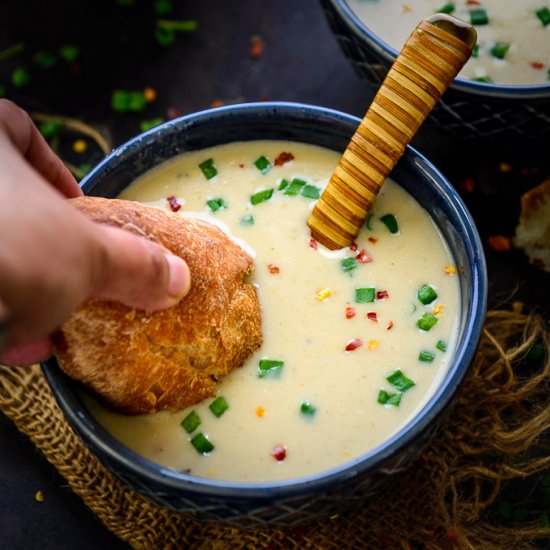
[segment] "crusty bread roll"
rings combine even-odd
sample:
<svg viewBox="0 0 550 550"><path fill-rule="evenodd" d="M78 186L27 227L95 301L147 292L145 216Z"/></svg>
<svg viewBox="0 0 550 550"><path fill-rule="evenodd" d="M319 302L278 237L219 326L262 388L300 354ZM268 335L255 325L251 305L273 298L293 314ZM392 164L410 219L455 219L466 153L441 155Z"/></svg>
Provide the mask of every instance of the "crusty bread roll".
<svg viewBox="0 0 550 550"><path fill-rule="evenodd" d="M148 413L164 409L179 410L215 394L215 381L241 364L262 342L260 308L255 287L244 280L253 268L253 261L246 253L218 228L205 222L170 213L135 202L83 196L71 201L74 206L96 222L123 228L160 244L185 260L189 266L192 280L190 292L182 301L167 310L152 312L133 309L115 302L95 299L87 302L65 323L54 337L55 354L62 369L70 376L86 384L114 409L131 414Z"/></svg>

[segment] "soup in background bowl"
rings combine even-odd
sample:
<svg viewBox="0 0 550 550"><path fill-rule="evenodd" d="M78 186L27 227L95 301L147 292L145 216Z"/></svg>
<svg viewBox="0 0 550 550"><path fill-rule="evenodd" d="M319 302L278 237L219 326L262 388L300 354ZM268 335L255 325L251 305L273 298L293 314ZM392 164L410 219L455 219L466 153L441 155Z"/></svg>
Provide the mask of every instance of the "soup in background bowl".
<svg viewBox="0 0 550 550"><path fill-rule="evenodd" d="M248 528L268 523L291 525L338 512L379 489L388 476L407 467L433 435L467 371L480 336L486 304L486 275L482 250L474 224L458 196L441 174L410 147L392 174L392 179L374 210L377 217L358 239L358 250L343 250L338 257L324 257L297 225L289 231L299 241L287 243L289 248L300 247L297 256L284 255L286 234L276 229L285 219L279 211L269 211L279 204L291 217L302 216L304 220L315 197L313 191L328 176L360 120L334 111L300 104L262 103L226 107L183 117L138 136L113 152L82 182L85 193L96 196L138 198L163 207L165 191L154 187L161 175L177 184L165 190L195 211L199 210L229 224L239 219L233 230L242 238L254 227L240 225L247 216L254 216L258 229L265 224L266 234L248 238L258 250L259 294L292 289L292 277L298 277L300 262L312 261L338 291L333 297L319 294L331 289L317 282L300 287L300 293L318 309L305 322L319 325L294 353L269 335L279 329L267 318L265 342L275 342L276 349L262 349L242 368L220 385L231 409L203 426L216 447L213 452L199 453L190 443L191 438L179 424L191 411L175 415L171 429L190 458L173 463L148 454L124 438L126 418L120 417L122 431L118 433L106 412L60 371L54 358L43 364L44 372L66 416L93 452L121 479L163 507ZM335 444L335 458L307 466L314 455L327 445L343 419L337 412L346 403L345 390L337 405L330 404L317 383L308 384L307 376L294 384L291 369L300 370L300 356L304 357L303 368L313 369L326 356L326 341L334 334L337 356L350 361L348 367L361 373L365 382L355 381L362 400L386 414L404 413L385 433L360 423L343 436L344 446ZM394 235L382 220L393 201L414 203L413 220L424 214L435 239L429 246L436 254L415 272L401 268L402 285L388 272L386 289L384 271L371 276L371 262L360 260L364 247L375 259L387 245L399 268L399 242L412 222L396 208L396 220L402 219L403 235ZM254 423L263 421L257 407L276 415L279 398L269 401L277 386L284 394L300 383L302 388L292 397L293 419L304 433L314 434L309 444L314 452L291 471L291 453L299 454L300 437L281 426L264 429L265 441L249 441L257 425L231 450L227 450L245 421L238 415L240 377L248 378L254 390L246 390L247 411ZM432 316L438 300L419 301L414 296L425 283L431 283L450 307L432 337L413 343L415 359L392 362L389 355L370 373L368 367L379 350L372 342L388 342L389 327L410 324L417 336L431 335L414 324L427 313ZM229 463L250 462L246 445L264 445L260 455L268 460L269 475L258 466L250 476L245 468L231 474L223 471L223 452L233 453ZM295 160L266 172L254 162L263 156L272 160L278 151L294 151ZM284 360L289 359L279 380L257 375L261 360ZM331 357L318 375L330 380L337 396L346 380ZM282 254L271 262L260 244L273 231L283 236ZM397 391L388 378L404 363L403 374L418 383L412 390ZM387 307L391 301L402 302L398 288L406 288L408 320L397 320ZM315 418L300 418L302 403L307 402L325 419L329 431L315 432ZM197 168L208 156L218 163L218 181L209 181ZM246 163L254 164L242 185L225 177L224 171L240 173ZM212 423L232 422L233 435L226 444ZM383 389L387 396L400 394L401 404L378 402ZM272 452L277 443L288 449L288 463ZM273 188L273 195L263 200L249 198ZM356 336L363 331L374 335L358 345ZM343 329L329 326L331 315L337 316ZM424 351L438 359L423 362L418 355ZM357 288L375 295L357 299ZM196 410L206 419L208 402ZM415 254L421 258L429 252L419 245ZM457 267L453 277L443 271L446 266ZM298 193L286 192L296 179L307 183L293 183ZM346 318L348 308L354 309L357 318ZM207 186L206 194L200 196L200 188ZM435 346L441 341L448 351ZM223 202L229 206L212 209ZM308 193L298 191L309 185Z"/></svg>

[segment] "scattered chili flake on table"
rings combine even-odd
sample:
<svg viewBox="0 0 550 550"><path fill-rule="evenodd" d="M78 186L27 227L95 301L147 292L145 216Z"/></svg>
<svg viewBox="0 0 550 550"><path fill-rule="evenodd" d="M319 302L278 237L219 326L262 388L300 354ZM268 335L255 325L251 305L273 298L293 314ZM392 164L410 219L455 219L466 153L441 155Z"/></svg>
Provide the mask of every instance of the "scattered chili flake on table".
<svg viewBox="0 0 550 550"><path fill-rule="evenodd" d="M392 321L390 321L387 327L387 330L391 330L394 326L394 322Z"/></svg>
<svg viewBox="0 0 550 550"><path fill-rule="evenodd" d="M318 243L315 239L311 238L310 237L309 244L310 248L317 250L318 248Z"/></svg>
<svg viewBox="0 0 550 550"><path fill-rule="evenodd" d="M356 316L356 312L355 308L348 306L347 308L346 306L345 315L346 319L350 319Z"/></svg>
<svg viewBox="0 0 550 550"><path fill-rule="evenodd" d="M367 253L365 249L363 249L356 255L355 259L360 263L364 264L369 263L373 261L373 258Z"/></svg>
<svg viewBox="0 0 550 550"><path fill-rule="evenodd" d="M226 103L220 99L215 99L211 102L210 106L213 107L220 107L224 105Z"/></svg>
<svg viewBox="0 0 550 550"><path fill-rule="evenodd" d="M377 313L375 312L367 312L366 316L369 320L374 322L378 322Z"/></svg>
<svg viewBox="0 0 550 550"><path fill-rule="evenodd" d="M374 237L373 238L372 236L368 238L368 241L372 243L372 244L376 244L378 241L378 239Z"/></svg>
<svg viewBox="0 0 550 550"><path fill-rule="evenodd" d="M77 140L73 142L72 148L75 153L81 154L85 152L87 150L88 146L85 140L81 139L77 139Z"/></svg>
<svg viewBox="0 0 550 550"><path fill-rule="evenodd" d="M271 450L271 454L277 461L281 461L285 460L287 448L285 446L281 445L277 445Z"/></svg>
<svg viewBox="0 0 550 550"><path fill-rule="evenodd" d="M143 91L144 99L145 97L146 102L150 103L156 100L157 94L155 89L151 87L145 87Z"/></svg>
<svg viewBox="0 0 550 550"><path fill-rule="evenodd" d="M262 55L264 51L265 45L263 40L259 35L255 35L250 38L250 43L249 54L252 59L259 59Z"/></svg>
<svg viewBox="0 0 550 550"><path fill-rule="evenodd" d="M177 212L181 207L181 205L177 200L175 196L168 196L166 200L168 201L170 208L173 212Z"/></svg>
<svg viewBox="0 0 550 550"><path fill-rule="evenodd" d="M362 346L363 346L363 342L359 339L354 339L347 344L345 348L345 351L353 351Z"/></svg>
<svg viewBox="0 0 550 550"><path fill-rule="evenodd" d="M173 106L166 108L166 111L165 116L167 120L172 120L181 116L182 116L183 112L178 108Z"/></svg>
<svg viewBox="0 0 550 550"><path fill-rule="evenodd" d="M511 243L510 238L502 235L495 235L488 238L488 244L494 251L499 252L505 252L511 250Z"/></svg>
<svg viewBox="0 0 550 550"><path fill-rule="evenodd" d="M293 154L289 152L281 152L277 157L274 162L275 167L276 166L281 166L291 161L295 158Z"/></svg>
<svg viewBox="0 0 550 550"><path fill-rule="evenodd" d="M389 294L387 290L380 290L376 292L376 300L381 300L389 298Z"/></svg>
<svg viewBox="0 0 550 550"><path fill-rule="evenodd" d="M44 497L42 491L38 490L37 492L36 490L34 497L36 502L42 502L44 501Z"/></svg>
<svg viewBox="0 0 550 550"><path fill-rule="evenodd" d="M280 268L276 265L271 263L267 265L269 272L272 274L279 274L280 272Z"/></svg>
<svg viewBox="0 0 550 550"><path fill-rule="evenodd" d="M260 404L258 407L257 405L255 412L258 417L261 418L265 416L265 410Z"/></svg>
<svg viewBox="0 0 550 550"><path fill-rule="evenodd" d="M458 184L459 189L463 190L464 192L471 193L474 191L475 187L475 181L473 178L469 177L467 178L466 178Z"/></svg>

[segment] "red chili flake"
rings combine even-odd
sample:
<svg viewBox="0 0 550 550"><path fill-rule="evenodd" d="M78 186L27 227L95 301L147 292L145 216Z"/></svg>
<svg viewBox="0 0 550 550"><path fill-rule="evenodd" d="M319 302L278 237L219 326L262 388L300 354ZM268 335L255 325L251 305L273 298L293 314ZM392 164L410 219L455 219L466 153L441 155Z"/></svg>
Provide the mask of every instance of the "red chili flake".
<svg viewBox="0 0 550 550"><path fill-rule="evenodd" d="M497 252L505 252L511 250L511 243L510 238L502 235L495 235L488 238L488 243L491 248Z"/></svg>
<svg viewBox="0 0 550 550"><path fill-rule="evenodd" d="M263 40L259 35L255 35L250 38L250 43L249 54L251 58L255 59L259 59L262 55L264 51L265 45Z"/></svg>
<svg viewBox="0 0 550 550"><path fill-rule="evenodd" d="M277 461L281 461L285 460L286 456L286 452L287 448L285 446L281 445L277 445L271 450L271 454Z"/></svg>
<svg viewBox="0 0 550 550"><path fill-rule="evenodd" d="M356 251L358 250L358 244L356 242L352 242L352 243L349 247L350 250L355 252Z"/></svg>
<svg viewBox="0 0 550 550"><path fill-rule="evenodd" d="M475 181L473 178L469 177L461 181L458 185L459 189L463 190L464 192L471 193L474 191L475 187Z"/></svg>
<svg viewBox="0 0 550 550"><path fill-rule="evenodd" d="M387 290L381 290L376 292L376 298L377 300L381 300L389 298L389 294Z"/></svg>
<svg viewBox="0 0 550 550"><path fill-rule="evenodd" d="M390 321L387 327L387 330L391 330L392 329L394 325L393 321Z"/></svg>
<svg viewBox="0 0 550 550"><path fill-rule="evenodd" d="M377 313L375 312L367 312L366 317L370 320L374 322L378 322Z"/></svg>
<svg viewBox="0 0 550 550"><path fill-rule="evenodd" d="M445 532L445 536L450 539L456 539L458 536L457 532L453 530L449 529L448 528Z"/></svg>
<svg viewBox="0 0 550 550"><path fill-rule="evenodd" d="M468 5L479 5L482 3L478 0L467 0L466 3Z"/></svg>
<svg viewBox="0 0 550 550"><path fill-rule="evenodd" d="M168 107L165 114L165 118L168 120L172 120L181 116L182 116L183 112L178 108L173 106L172 107Z"/></svg>
<svg viewBox="0 0 550 550"><path fill-rule="evenodd" d="M362 346L363 346L363 342L359 339L355 339L351 341L350 341L345 348L345 351L353 351L358 348Z"/></svg>
<svg viewBox="0 0 550 550"><path fill-rule="evenodd" d="M267 267L268 267L269 272L272 274L278 274L280 273L280 269L277 265L269 263Z"/></svg>
<svg viewBox="0 0 550 550"><path fill-rule="evenodd" d="M373 261L373 258L367 253L365 249L363 249L356 255L355 259L359 262L364 264L369 263Z"/></svg>
<svg viewBox="0 0 550 550"><path fill-rule="evenodd" d="M309 245L311 249L317 250L318 248L318 242L314 239L312 237L309 241Z"/></svg>
<svg viewBox="0 0 550 550"><path fill-rule="evenodd" d="M239 163L239 168L244 168L245 166L245 164L243 163Z"/></svg>
<svg viewBox="0 0 550 550"><path fill-rule="evenodd" d="M356 316L356 312L355 308L349 306L347 307L346 308L345 313L346 319L350 319Z"/></svg>
<svg viewBox="0 0 550 550"><path fill-rule="evenodd" d="M211 102L210 106L213 107L220 107L224 105L226 103L220 99L215 99Z"/></svg>
<svg viewBox="0 0 550 550"><path fill-rule="evenodd" d="M373 243L371 244L376 244L378 241L378 239L374 237L373 238L372 236L368 238L369 242Z"/></svg>
<svg viewBox="0 0 550 550"><path fill-rule="evenodd" d="M274 161L274 165L277 166L281 166L291 161L295 158L293 154L289 152L281 152Z"/></svg>
<svg viewBox="0 0 550 550"><path fill-rule="evenodd" d="M173 212L177 212L181 207L181 205L177 200L175 196L170 196L166 199L168 202L170 207Z"/></svg>
<svg viewBox="0 0 550 550"><path fill-rule="evenodd" d="M534 69L541 70L545 67L544 63L539 61L534 61L530 62L530 64Z"/></svg>

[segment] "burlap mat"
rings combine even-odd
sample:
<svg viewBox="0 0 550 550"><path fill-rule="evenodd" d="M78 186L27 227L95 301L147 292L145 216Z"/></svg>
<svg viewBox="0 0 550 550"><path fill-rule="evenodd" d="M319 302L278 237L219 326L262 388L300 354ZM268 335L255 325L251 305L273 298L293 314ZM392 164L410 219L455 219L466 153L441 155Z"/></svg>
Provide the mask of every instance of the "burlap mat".
<svg viewBox="0 0 550 550"><path fill-rule="evenodd" d="M135 548L232 548L424 548L429 549L462 548L489 549L533 548L535 543L550 539L550 527L543 526L535 519L520 523L501 523L494 510L501 488L512 480L550 470L550 454L544 440L550 429L550 337L544 320L535 315L525 315L517 308L513 311L495 311L488 314L481 344L472 369L460 393L452 413L422 457L407 472L394 476L385 496L366 500L364 505L319 523L292 530L279 529L244 531L219 525L200 523L185 516L159 508L125 486L106 470L81 442L66 422L39 368L12 368L0 366L0 410L14 421L19 430L28 435L35 445L66 479L72 489L112 532ZM543 349L543 357L535 360L525 357L535 344Z"/></svg>

